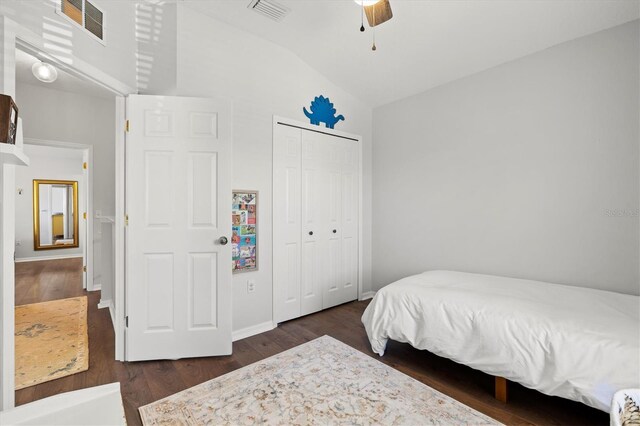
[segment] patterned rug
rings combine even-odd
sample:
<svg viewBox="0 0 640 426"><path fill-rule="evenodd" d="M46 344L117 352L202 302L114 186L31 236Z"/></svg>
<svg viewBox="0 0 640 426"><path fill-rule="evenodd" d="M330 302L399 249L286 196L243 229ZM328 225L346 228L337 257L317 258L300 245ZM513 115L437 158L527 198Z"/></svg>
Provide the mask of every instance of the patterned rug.
<svg viewBox="0 0 640 426"><path fill-rule="evenodd" d="M89 350L87 328L87 296L78 297L20 306L15 307L15 348L16 352L15 379L16 390L84 371L88 369Z"/></svg>
<svg viewBox="0 0 640 426"><path fill-rule="evenodd" d="M500 425L496 421L380 362L328 336L317 339L140 408L142 422L147 425L174 425L231 424L235 425L272 424L298 425L321 424L445 425Z"/></svg>

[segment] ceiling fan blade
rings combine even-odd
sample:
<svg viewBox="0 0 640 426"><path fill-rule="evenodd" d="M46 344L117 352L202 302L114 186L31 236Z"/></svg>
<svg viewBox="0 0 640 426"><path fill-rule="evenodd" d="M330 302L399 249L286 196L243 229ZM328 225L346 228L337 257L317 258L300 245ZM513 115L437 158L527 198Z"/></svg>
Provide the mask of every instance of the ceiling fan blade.
<svg viewBox="0 0 640 426"><path fill-rule="evenodd" d="M365 6L364 8L370 28L381 24L391 19L393 16L389 0L380 0L379 2L371 6Z"/></svg>

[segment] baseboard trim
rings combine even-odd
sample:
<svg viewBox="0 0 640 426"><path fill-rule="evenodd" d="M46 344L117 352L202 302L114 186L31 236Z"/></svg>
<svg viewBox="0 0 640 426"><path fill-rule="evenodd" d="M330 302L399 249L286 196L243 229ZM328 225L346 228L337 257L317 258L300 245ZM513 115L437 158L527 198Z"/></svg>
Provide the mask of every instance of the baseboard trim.
<svg viewBox="0 0 640 426"><path fill-rule="evenodd" d="M115 333L116 331L117 333L115 323L116 325L115 318L115 307L113 301L109 301L109 306L108 306L111 319L113 328Z"/></svg>
<svg viewBox="0 0 640 426"><path fill-rule="evenodd" d="M363 293L359 299L361 301L370 299L374 297L376 293L376 291L371 291Z"/></svg>
<svg viewBox="0 0 640 426"><path fill-rule="evenodd" d="M107 308L108 307L113 327L115 332L115 309L114 305L113 300L109 299L105 300L101 299L97 306L99 310L100 309Z"/></svg>
<svg viewBox="0 0 640 426"><path fill-rule="evenodd" d="M278 326L271 321L266 322L238 330L232 332L232 341L237 341L243 339L262 333L272 330Z"/></svg>
<svg viewBox="0 0 640 426"><path fill-rule="evenodd" d="M101 289L101 283L95 283L94 281L93 288L93 289L89 291L100 291Z"/></svg>
<svg viewBox="0 0 640 426"><path fill-rule="evenodd" d="M84 256L81 254L74 254L72 255L68 255L48 256L32 257L20 258L16 258L15 261L16 263L29 262L39 261L54 260L74 258L81 258Z"/></svg>

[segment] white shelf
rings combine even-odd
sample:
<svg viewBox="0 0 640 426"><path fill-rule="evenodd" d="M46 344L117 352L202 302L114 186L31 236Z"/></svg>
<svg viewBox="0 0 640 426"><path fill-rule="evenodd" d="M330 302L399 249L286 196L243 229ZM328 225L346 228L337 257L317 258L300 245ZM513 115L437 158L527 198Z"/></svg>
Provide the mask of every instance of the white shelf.
<svg viewBox="0 0 640 426"><path fill-rule="evenodd" d="M29 166L29 159L25 154L18 146L4 143L0 143L0 162L4 164L10 164L24 166Z"/></svg>

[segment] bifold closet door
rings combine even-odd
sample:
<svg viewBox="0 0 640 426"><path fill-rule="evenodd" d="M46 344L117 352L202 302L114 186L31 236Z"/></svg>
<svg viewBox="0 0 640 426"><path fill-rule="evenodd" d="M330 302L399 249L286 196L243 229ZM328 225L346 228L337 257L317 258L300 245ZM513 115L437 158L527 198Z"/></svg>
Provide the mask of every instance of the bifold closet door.
<svg viewBox="0 0 640 426"><path fill-rule="evenodd" d="M359 258L358 254L359 240L359 204L360 200L359 147L356 141L345 141L343 145L344 162L342 172L342 194L343 200L342 229L341 240L343 257L342 272L342 280L340 286L340 297L344 300L354 300L358 298L358 274Z"/></svg>
<svg viewBox="0 0 640 426"><path fill-rule="evenodd" d="M281 322L357 299L358 263L359 153L357 141L318 132L277 124L274 128L274 204L273 238L274 244L274 318L276 322Z"/></svg>
<svg viewBox="0 0 640 426"><path fill-rule="evenodd" d="M323 289L328 285L327 262L327 223L328 207L326 202L328 191L326 166L328 150L327 145L329 136L319 133L307 131L302 131L302 253L301 314L306 315L323 309Z"/></svg>
<svg viewBox="0 0 640 426"><path fill-rule="evenodd" d="M323 203L326 207L325 218L323 229L323 238L325 242L325 250L324 255L326 267L325 272L326 283L323 287L323 307L328 308L344 302L340 294L340 284L342 280L343 258L341 239L342 234L343 192L341 174L342 176L342 146L343 140L333 137L329 137L324 141L327 153L324 165L326 188Z"/></svg>
<svg viewBox="0 0 640 426"><path fill-rule="evenodd" d="M302 136L302 278L301 314L304 315L350 301L357 298L357 251L358 173L357 144L353 141L315 132L303 131Z"/></svg>
<svg viewBox="0 0 640 426"><path fill-rule="evenodd" d="M274 129L273 152L274 161L273 206L273 239L274 319L276 323L295 318L301 315L301 245L302 241L301 206L301 179L302 151L301 136L302 130L292 127L280 125L276 125Z"/></svg>
<svg viewBox="0 0 640 426"><path fill-rule="evenodd" d="M332 138L327 145L329 150L328 161L325 167L327 172L328 192L326 202L328 209L328 220L327 225L328 244L326 256L328 260L327 266L328 282L324 288L323 303L323 308L328 308L357 299L358 243L358 225L357 221L359 196L358 165L357 144L353 140Z"/></svg>

